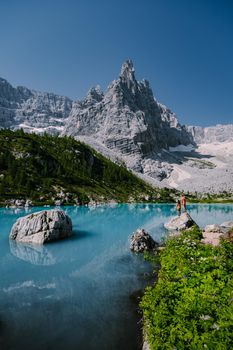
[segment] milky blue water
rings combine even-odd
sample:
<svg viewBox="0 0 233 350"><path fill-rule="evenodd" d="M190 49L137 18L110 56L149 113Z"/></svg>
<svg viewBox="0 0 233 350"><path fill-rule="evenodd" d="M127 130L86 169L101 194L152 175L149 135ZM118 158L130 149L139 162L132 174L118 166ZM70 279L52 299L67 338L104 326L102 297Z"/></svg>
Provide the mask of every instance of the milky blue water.
<svg viewBox="0 0 233 350"><path fill-rule="evenodd" d="M141 316L136 312L136 307L129 295L149 283L144 274L152 269L149 264L144 262L142 257L129 252L129 237L139 226L148 230L157 241L164 235L163 223L169 220L175 213L174 205L126 205L104 206L94 208L82 207L69 207L64 209L72 219L74 228L73 238L41 246L37 246L18 244L8 239L10 229L18 217L28 214L25 210L0 209L0 350L62 350L80 350L99 349L103 350L128 349L140 349L141 341L138 330L141 326L138 322ZM201 226L212 223L220 223L233 219L233 205L192 205L187 208L196 222ZM36 207L29 210L29 212L45 209Z"/></svg>

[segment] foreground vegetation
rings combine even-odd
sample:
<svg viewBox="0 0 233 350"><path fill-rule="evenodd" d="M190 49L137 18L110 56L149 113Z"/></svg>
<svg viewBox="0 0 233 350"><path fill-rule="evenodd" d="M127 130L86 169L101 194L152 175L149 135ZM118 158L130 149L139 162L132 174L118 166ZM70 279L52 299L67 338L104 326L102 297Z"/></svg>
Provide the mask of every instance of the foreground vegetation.
<svg viewBox="0 0 233 350"><path fill-rule="evenodd" d="M144 318L144 327L151 350L166 349L176 350L188 349L197 350L202 349L221 350L233 349L233 246L231 242L223 241L220 246L214 247L200 243L201 233L197 228L190 231L186 231L179 237L174 237L167 240L165 249L161 252L159 257L161 266L156 284L152 287L148 287L141 302ZM157 263L157 257L152 255L151 260Z"/></svg>
<svg viewBox="0 0 233 350"><path fill-rule="evenodd" d="M25 133L21 130L14 132L10 130L0 130L0 204L5 205L6 201L10 199L24 199L29 198L36 204L54 204L55 199L62 199L64 204L87 203L92 200L97 201L102 201L115 200L119 202L136 201L174 201L173 195L176 191L165 189L155 189L150 186L127 170L124 166L115 164L98 153L89 147L77 141L70 137L60 137L48 135L38 135Z"/></svg>

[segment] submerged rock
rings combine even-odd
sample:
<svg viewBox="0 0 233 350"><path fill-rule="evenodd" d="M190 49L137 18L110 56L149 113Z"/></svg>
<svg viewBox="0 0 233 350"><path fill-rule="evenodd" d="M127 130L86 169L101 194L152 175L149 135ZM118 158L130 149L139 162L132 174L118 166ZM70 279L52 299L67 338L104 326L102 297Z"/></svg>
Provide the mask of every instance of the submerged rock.
<svg viewBox="0 0 233 350"><path fill-rule="evenodd" d="M144 229L139 229L132 235L130 243L130 249L135 252L138 252L151 251L158 247L159 245Z"/></svg>
<svg viewBox="0 0 233 350"><path fill-rule="evenodd" d="M182 214L181 215L171 219L169 222L164 224L164 226L167 230L174 231L179 231L187 229L195 225L197 225L196 224L189 214L186 212Z"/></svg>
<svg viewBox="0 0 233 350"><path fill-rule="evenodd" d="M9 238L20 242L28 243L43 244L48 242L58 240L70 236L72 233L72 224L71 220L63 211L54 209L56 210L46 210L31 214L24 217L19 218L13 226Z"/></svg>

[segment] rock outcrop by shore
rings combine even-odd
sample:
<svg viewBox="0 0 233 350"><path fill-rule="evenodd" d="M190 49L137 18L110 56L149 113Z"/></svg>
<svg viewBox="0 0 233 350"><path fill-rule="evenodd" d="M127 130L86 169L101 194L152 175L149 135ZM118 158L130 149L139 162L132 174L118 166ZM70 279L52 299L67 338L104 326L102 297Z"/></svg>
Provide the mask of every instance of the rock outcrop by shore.
<svg viewBox="0 0 233 350"><path fill-rule="evenodd" d="M11 200L6 200L6 202L5 202L7 209L8 207L13 208L22 208L26 207L24 208L32 207L33 205L31 200L29 199L9 199Z"/></svg>
<svg viewBox="0 0 233 350"><path fill-rule="evenodd" d="M10 234L10 238L19 242L28 243L42 244L53 241L61 239L68 237L72 234L72 224L71 220L63 211L59 210L46 210L34 213L33 213L24 217L19 218L13 226Z"/></svg>
<svg viewBox="0 0 233 350"><path fill-rule="evenodd" d="M207 225L204 229L202 242L205 244L210 244L214 246L220 245L219 244L221 239L233 240L233 221L228 221L230 222L225 222L220 225L216 224L211 225Z"/></svg>
<svg viewBox="0 0 233 350"><path fill-rule="evenodd" d="M195 225L197 225L196 224L189 214L186 212L185 212L179 216L176 217L171 219L169 222L164 224L164 226L167 230L172 231L179 231L187 229Z"/></svg>
<svg viewBox="0 0 233 350"><path fill-rule="evenodd" d="M130 245L130 247L131 251L135 252L139 253L137 252L151 251L159 247L159 244L150 236L148 232L147 232L143 229L139 229L134 233L133 234L131 238Z"/></svg>

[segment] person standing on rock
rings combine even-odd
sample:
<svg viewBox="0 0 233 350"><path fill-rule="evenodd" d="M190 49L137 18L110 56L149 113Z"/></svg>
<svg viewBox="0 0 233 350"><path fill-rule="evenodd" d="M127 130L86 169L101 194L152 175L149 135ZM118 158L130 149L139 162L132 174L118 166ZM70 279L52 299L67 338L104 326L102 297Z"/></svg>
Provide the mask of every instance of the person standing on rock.
<svg viewBox="0 0 233 350"><path fill-rule="evenodd" d="M178 216L182 215L181 214L181 204L180 200L177 200L176 208L178 213Z"/></svg>
<svg viewBox="0 0 233 350"><path fill-rule="evenodd" d="M181 199L181 203L184 208L185 213L187 211L186 206L186 199L184 194L182 194Z"/></svg>

